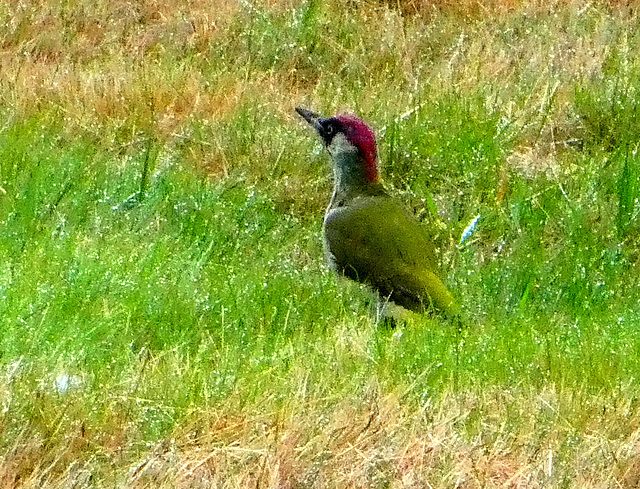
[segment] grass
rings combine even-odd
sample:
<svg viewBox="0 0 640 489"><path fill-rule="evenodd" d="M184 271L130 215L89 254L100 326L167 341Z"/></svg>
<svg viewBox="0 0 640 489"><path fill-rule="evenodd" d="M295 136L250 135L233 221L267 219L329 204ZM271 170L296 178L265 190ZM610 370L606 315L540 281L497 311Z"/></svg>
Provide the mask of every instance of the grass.
<svg viewBox="0 0 640 489"><path fill-rule="evenodd" d="M640 479L637 373L640 369L638 255L640 157L635 136L639 73L635 10L617 4L494 2L490 4L395 2L169 2L148 6L126 3L49 2L0 5L0 260L0 487L634 487ZM329 113L354 110L376 129L386 185L436 232L447 280L464 306L466 327L459 331L441 318L411 316L394 332L375 325L368 290L334 276L323 263L320 224L331 187L329 167L318 142L292 110L298 104ZM478 229L464 245L458 244L464 228L479 214Z"/></svg>

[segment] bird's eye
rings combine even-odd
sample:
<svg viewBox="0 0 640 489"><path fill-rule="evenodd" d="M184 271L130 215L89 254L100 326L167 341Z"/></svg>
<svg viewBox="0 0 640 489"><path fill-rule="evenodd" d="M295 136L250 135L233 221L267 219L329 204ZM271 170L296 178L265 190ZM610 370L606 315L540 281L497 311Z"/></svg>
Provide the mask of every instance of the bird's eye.
<svg viewBox="0 0 640 489"><path fill-rule="evenodd" d="M334 126L331 124L329 124L326 129L325 133L329 136L333 135L333 134L335 130Z"/></svg>

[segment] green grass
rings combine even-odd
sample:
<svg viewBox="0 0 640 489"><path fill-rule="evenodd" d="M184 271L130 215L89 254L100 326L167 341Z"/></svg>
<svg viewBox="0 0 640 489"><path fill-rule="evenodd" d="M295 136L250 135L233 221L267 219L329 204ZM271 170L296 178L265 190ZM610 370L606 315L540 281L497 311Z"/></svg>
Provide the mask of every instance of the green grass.
<svg viewBox="0 0 640 489"><path fill-rule="evenodd" d="M90 487L186 487L191 476L215 487L423 487L494 487L518 483L534 487L605 487L637 481L638 372L640 368L639 215L640 162L635 133L639 72L633 14L600 3L583 11L577 3L558 6L558 14L524 4L491 20L472 15L474 6L400 14L396 6L359 3L342 10L338 4L311 1L300 4L241 5L219 17L217 31L206 31L208 6L192 5L193 33L182 38L184 13L170 4L162 16L125 10L109 28L111 42L91 44L90 23L108 17L108 7L92 11L51 2L48 10L65 13L61 38L54 31L32 32L26 28L47 15L44 10L13 12L0 4L0 14L13 26L1 39L9 53L27 52L30 57L0 89L0 295L0 487L69 487L90 476ZM460 330L442 318L410 316L393 332L375 324L371 294L363 287L337 278L323 262L321 223L331 184L327 157L291 108L298 103L329 113L348 106L377 129L385 183L437 231L447 281L464 306L464 325ZM27 80L48 72L51 58L67 67L80 84L64 79L47 90ZM458 245L463 229L479 214L478 230L465 245ZM102 86L92 77L102 69Z"/></svg>

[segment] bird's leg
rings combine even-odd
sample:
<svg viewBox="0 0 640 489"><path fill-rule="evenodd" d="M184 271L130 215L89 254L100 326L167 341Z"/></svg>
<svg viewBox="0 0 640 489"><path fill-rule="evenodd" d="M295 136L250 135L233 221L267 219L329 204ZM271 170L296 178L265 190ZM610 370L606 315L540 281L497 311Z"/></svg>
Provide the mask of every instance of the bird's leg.
<svg viewBox="0 0 640 489"><path fill-rule="evenodd" d="M390 306L390 295L386 297L382 297L377 291L376 293L376 325L380 326L381 325L388 329L393 330L396 326L396 321L392 313Z"/></svg>
<svg viewBox="0 0 640 489"><path fill-rule="evenodd" d="M455 345L456 363L454 377L454 390L457 394L459 391L460 359L460 351L463 346L465 341L464 336L464 324L460 316L456 315L452 320L452 324L456 327L456 341Z"/></svg>
<svg viewBox="0 0 640 489"><path fill-rule="evenodd" d="M376 323L379 324L389 312L388 309L389 297L381 297L380 293L377 291L375 292L376 300Z"/></svg>

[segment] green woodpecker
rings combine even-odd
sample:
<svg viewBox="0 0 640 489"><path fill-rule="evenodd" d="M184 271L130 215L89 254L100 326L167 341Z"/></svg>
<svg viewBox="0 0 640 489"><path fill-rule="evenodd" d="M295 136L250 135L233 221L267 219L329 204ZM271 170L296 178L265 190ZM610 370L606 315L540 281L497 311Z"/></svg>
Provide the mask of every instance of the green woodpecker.
<svg viewBox="0 0 640 489"><path fill-rule="evenodd" d="M324 219L324 245L330 266L338 272L354 280L368 284L377 291L383 301L388 300L415 312L433 311L450 315L455 314L458 308L454 298L441 279L437 271L434 245L420 223L386 192L380 180L377 159L376 141L372 130L359 117L343 114L328 118L302 108L295 109L318 133L331 157L334 176L334 191Z"/></svg>

